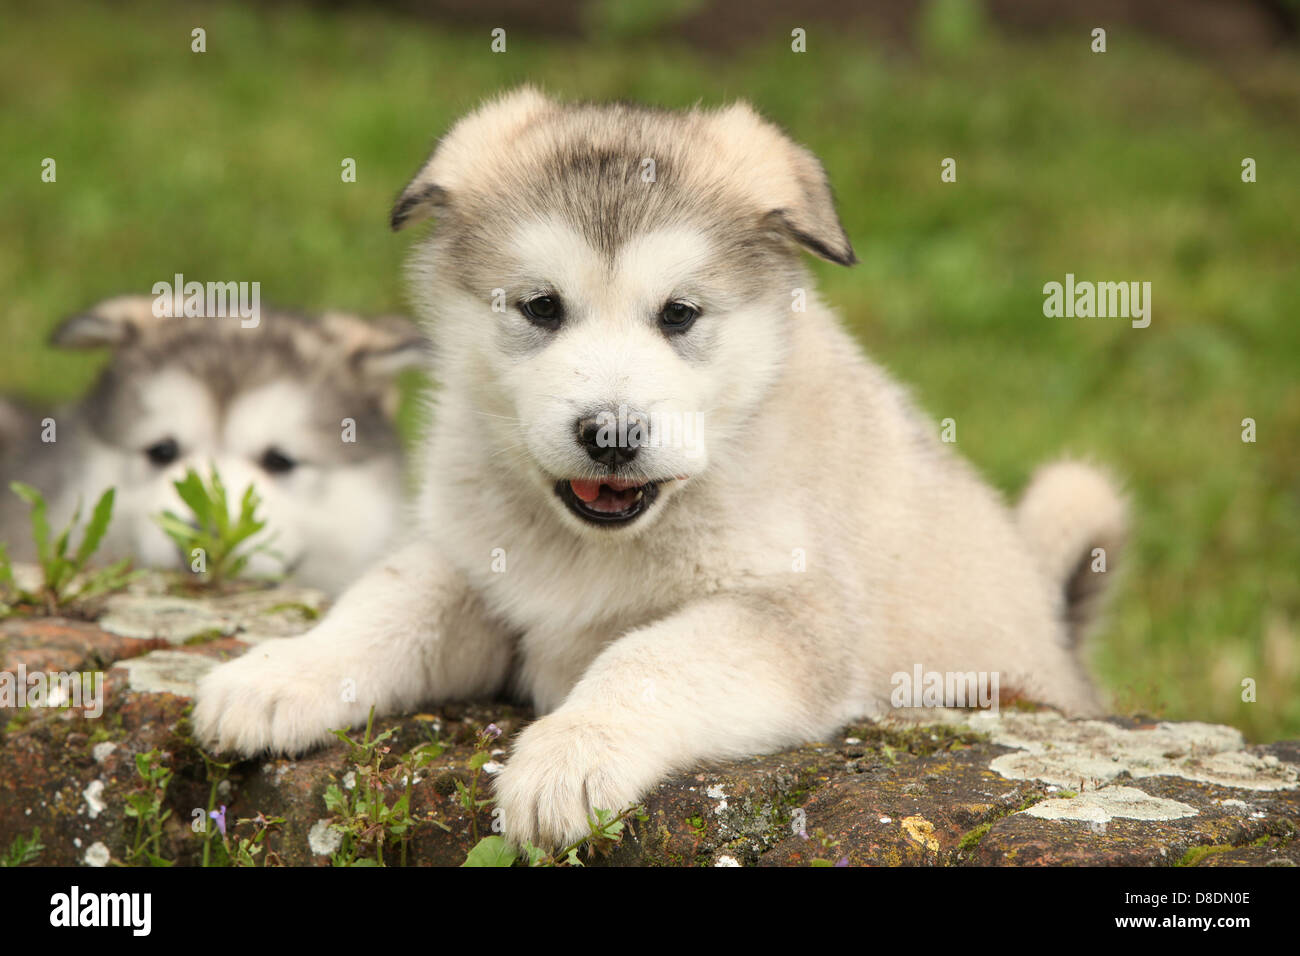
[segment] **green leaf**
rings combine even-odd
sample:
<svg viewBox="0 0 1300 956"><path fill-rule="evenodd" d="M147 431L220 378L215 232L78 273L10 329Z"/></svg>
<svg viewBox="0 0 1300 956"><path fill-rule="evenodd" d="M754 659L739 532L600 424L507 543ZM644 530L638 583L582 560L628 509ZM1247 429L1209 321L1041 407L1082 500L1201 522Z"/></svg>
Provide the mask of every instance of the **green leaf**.
<svg viewBox="0 0 1300 956"><path fill-rule="evenodd" d="M211 507L210 517L219 539L223 541L229 540L229 527L230 521L228 507L228 499L225 487L216 469L214 464L210 464Z"/></svg>
<svg viewBox="0 0 1300 956"><path fill-rule="evenodd" d="M51 570L47 570L46 579L46 586L57 595L66 581L76 570L75 566L66 559L68 542L73 528L79 523L81 512L81 501L79 497L71 518L58 537L51 553Z"/></svg>
<svg viewBox="0 0 1300 956"><path fill-rule="evenodd" d="M462 867L507 867L512 866L518 855L514 847L499 835L492 835L483 838L471 849Z"/></svg>
<svg viewBox="0 0 1300 956"><path fill-rule="evenodd" d="M257 519L256 510L261 503L254 486L248 485L241 498L239 515L233 521L229 511L227 490L214 465L209 465L208 483L191 468L183 479L174 483L178 493L194 515L193 522L171 512L155 515L154 520L188 556L196 546L204 549L207 559L207 579L212 582L240 577L253 555L263 551L275 555L268 546L275 535L243 553L238 553L241 545L266 527L266 522Z"/></svg>
<svg viewBox="0 0 1300 956"><path fill-rule="evenodd" d="M524 849L527 856L529 867L537 867L548 855L543 849L534 845L529 842L525 842Z"/></svg>
<svg viewBox="0 0 1300 956"><path fill-rule="evenodd" d="M101 496L96 504L74 559L75 567L82 568L99 547L110 523L113 511L115 496L115 489L109 488Z"/></svg>
<svg viewBox="0 0 1300 956"><path fill-rule="evenodd" d="M131 793L126 798L126 805L124 809L124 814L129 817L135 817L148 816L153 809L153 802L149 795L141 793Z"/></svg>
<svg viewBox="0 0 1300 956"><path fill-rule="evenodd" d="M471 757L469 761L469 766L471 770L479 770L488 762L492 759L491 754L485 751L477 751Z"/></svg>
<svg viewBox="0 0 1300 956"><path fill-rule="evenodd" d="M12 566L4 544L0 542L0 589L13 592L16 588L12 572Z"/></svg>
<svg viewBox="0 0 1300 956"><path fill-rule="evenodd" d="M202 527L207 528L211 527L211 504L208 493L199 474L194 469L189 469L183 478L173 483L182 500L191 510Z"/></svg>
<svg viewBox="0 0 1300 956"><path fill-rule="evenodd" d="M235 540L240 541L253 535L264 527L265 523L257 520L255 512L260 503L260 499L256 494L254 486L250 484L246 489L241 501L240 515L236 527Z"/></svg>
<svg viewBox="0 0 1300 956"><path fill-rule="evenodd" d="M45 848L40 839L40 828L36 827L30 837L16 836L5 855L0 856L0 867L18 867L34 861Z"/></svg>
<svg viewBox="0 0 1300 956"><path fill-rule="evenodd" d="M11 481L10 486L11 490L30 506L33 539L37 547L38 557L42 567L48 566L50 557L49 546L50 529L47 521L45 500L38 490L19 481Z"/></svg>
<svg viewBox="0 0 1300 956"><path fill-rule="evenodd" d="M159 526L180 548L188 553L192 544L204 540L204 536L188 522L171 511L167 511L159 515L155 515L153 519Z"/></svg>
<svg viewBox="0 0 1300 956"><path fill-rule="evenodd" d="M351 737L346 729L334 729L329 732L334 735L347 744L352 749L357 749L359 745Z"/></svg>
<svg viewBox="0 0 1300 956"><path fill-rule="evenodd" d="M94 597L106 592L118 590L128 584L138 575L134 572L128 572L127 568L131 565L131 559L127 558L113 564L89 577L83 585L71 598L80 600Z"/></svg>
<svg viewBox="0 0 1300 956"><path fill-rule="evenodd" d="M443 745L435 743L421 745L417 750L416 761L416 767L422 768L433 762L441 757L445 750Z"/></svg>
<svg viewBox="0 0 1300 956"><path fill-rule="evenodd" d="M347 798L342 791L337 785L330 785L327 789L324 796L324 800L327 810L338 813L345 812L348 807L348 803Z"/></svg>

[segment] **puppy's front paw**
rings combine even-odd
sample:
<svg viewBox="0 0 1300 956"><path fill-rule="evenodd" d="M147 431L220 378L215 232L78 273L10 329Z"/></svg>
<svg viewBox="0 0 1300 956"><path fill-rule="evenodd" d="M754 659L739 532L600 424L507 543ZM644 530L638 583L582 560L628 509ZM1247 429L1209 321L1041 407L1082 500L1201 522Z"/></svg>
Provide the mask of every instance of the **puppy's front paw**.
<svg viewBox="0 0 1300 956"><path fill-rule="evenodd" d="M629 745L629 735L613 722L589 713L560 711L536 721L521 734L506 765L495 778L495 796L506 838L518 846L526 841L551 851L585 837L597 809L619 812L636 802L643 790L655 781L658 769L652 760Z"/></svg>
<svg viewBox="0 0 1300 956"><path fill-rule="evenodd" d="M346 700L342 682L329 676L313 646L299 638L268 641L253 647L243 657L219 666L203 677L198 684L193 720L198 740L220 752L234 752L246 757L265 751L294 755L328 741L332 730L351 726L366 718L357 703Z"/></svg>

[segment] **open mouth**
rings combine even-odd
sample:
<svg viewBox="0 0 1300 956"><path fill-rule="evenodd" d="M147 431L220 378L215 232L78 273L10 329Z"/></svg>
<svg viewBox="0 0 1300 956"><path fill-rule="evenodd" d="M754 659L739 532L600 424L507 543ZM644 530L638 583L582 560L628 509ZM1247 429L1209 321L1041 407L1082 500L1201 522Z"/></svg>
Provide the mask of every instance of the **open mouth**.
<svg viewBox="0 0 1300 956"><path fill-rule="evenodd" d="M555 491L571 512L586 521L605 526L629 524L647 510L657 497L660 483L654 481L642 483L610 477L602 479L577 479L556 481Z"/></svg>

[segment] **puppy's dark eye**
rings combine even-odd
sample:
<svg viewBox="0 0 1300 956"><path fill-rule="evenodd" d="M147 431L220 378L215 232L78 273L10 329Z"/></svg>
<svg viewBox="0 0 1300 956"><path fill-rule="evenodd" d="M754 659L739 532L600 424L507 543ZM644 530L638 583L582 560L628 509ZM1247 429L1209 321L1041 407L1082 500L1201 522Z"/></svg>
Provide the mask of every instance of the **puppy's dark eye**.
<svg viewBox="0 0 1300 956"><path fill-rule="evenodd" d="M289 472L298 465L296 461L276 448L269 448L263 454L260 460L261 467L269 473L280 474Z"/></svg>
<svg viewBox="0 0 1300 956"><path fill-rule="evenodd" d="M173 462L179 457L179 448L177 442L171 438L166 438L146 448L144 453L152 463L159 466L163 466Z"/></svg>
<svg viewBox="0 0 1300 956"><path fill-rule="evenodd" d="M556 329L564 318L564 312L563 307L559 297L551 295L542 295L523 301L519 307L522 313L533 323L548 329Z"/></svg>
<svg viewBox="0 0 1300 956"><path fill-rule="evenodd" d="M691 326L699 314L699 310L687 303L679 301L673 301L665 305L659 317L660 326L666 331L675 333L684 331Z"/></svg>

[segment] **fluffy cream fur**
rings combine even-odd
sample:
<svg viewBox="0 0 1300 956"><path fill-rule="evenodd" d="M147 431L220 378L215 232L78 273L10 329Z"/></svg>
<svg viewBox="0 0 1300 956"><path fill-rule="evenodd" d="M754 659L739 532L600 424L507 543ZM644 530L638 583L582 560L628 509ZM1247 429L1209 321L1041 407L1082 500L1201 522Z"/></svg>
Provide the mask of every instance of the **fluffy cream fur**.
<svg viewBox="0 0 1300 956"><path fill-rule="evenodd" d="M301 638L264 644L204 678L194 716L200 734L225 750L298 752L328 739L330 729L362 721L372 704L382 713L514 687L544 714L519 736L495 787L508 838L555 846L584 833L592 808L621 809L666 775L704 760L764 752L826 735L851 718L889 713L892 673L912 670L999 671L1003 688L1072 713L1094 713L1097 699L1078 661L1066 595L1078 562L1099 540L1114 546L1122 529L1122 504L1111 484L1090 468L1063 464L1044 474L1015 516L953 451L885 373L866 358L812 291L797 246L839 262L853 261L818 163L746 106L675 113L557 104L528 89L487 105L454 128L397 203L396 226L437 213L441 225L416 254L412 282L437 346L440 389L423 459L424 488L410 542L360 580L315 630ZM556 480L598 477L571 433L574 418L592 408L622 406L705 417L699 446L642 449L636 473L661 483L658 499L626 528L592 527L568 511L554 491ZM568 312L559 331L539 332L512 305L541 287L563 298ZM691 331L671 338L654 324L655 311L677 296L702 303ZM654 184L635 176L643 156L659 157ZM791 312L794 290L803 290L808 310ZM512 306L493 310L497 290Z"/></svg>

